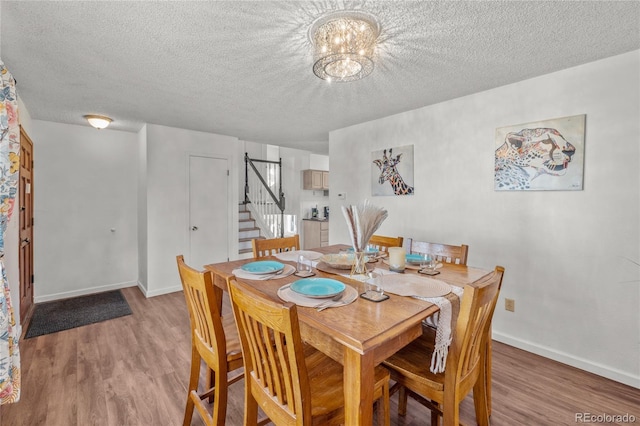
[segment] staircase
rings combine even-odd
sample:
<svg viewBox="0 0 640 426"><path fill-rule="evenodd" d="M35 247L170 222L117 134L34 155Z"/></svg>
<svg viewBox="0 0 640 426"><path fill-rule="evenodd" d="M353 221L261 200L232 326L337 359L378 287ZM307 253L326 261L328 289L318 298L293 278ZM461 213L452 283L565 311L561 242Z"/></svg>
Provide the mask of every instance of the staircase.
<svg viewBox="0 0 640 426"><path fill-rule="evenodd" d="M239 204L239 241L238 250L240 255L247 254L252 254L252 240L256 238L264 238L261 234L259 227L257 227L255 221L252 217L251 212L247 210L245 204Z"/></svg>

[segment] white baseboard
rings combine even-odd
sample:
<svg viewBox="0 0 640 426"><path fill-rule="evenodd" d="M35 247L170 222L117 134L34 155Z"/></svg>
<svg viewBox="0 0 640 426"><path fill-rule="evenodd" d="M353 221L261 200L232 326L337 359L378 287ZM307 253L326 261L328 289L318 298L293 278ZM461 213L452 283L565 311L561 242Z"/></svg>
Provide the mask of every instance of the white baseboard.
<svg viewBox="0 0 640 426"><path fill-rule="evenodd" d="M137 281L132 281L130 282L125 282L96 287L87 288L83 288L79 290L58 293L34 297L34 303L39 303L63 299L108 291L131 287L138 285Z"/></svg>
<svg viewBox="0 0 640 426"><path fill-rule="evenodd" d="M138 281L137 285L146 298L167 294L183 290L181 285L162 288L163 289L155 289L151 291L145 288Z"/></svg>
<svg viewBox="0 0 640 426"><path fill-rule="evenodd" d="M493 339L499 342L554 360L601 376L636 388L640 389L640 376L635 376L627 372L621 371L611 367L593 362L579 357L526 341L493 330L492 335Z"/></svg>

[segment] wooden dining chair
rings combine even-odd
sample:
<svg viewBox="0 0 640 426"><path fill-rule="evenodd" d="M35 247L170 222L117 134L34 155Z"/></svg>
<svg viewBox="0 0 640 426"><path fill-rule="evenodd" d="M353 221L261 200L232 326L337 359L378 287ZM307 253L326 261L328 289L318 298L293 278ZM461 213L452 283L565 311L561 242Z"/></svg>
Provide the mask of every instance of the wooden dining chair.
<svg viewBox="0 0 640 426"><path fill-rule="evenodd" d="M377 248L381 251L388 251L389 247L403 247L403 237L392 237L376 235L373 235L370 239L368 244Z"/></svg>
<svg viewBox="0 0 640 426"><path fill-rule="evenodd" d="M179 255L176 259L189 313L191 327L192 355L189 385L183 425L187 426L191 424L194 408L198 411L207 426L225 425L227 402L228 386L243 378L243 371L229 377L230 373L243 367L242 352L236 326L232 315L221 316L223 294L220 288L213 285L213 277L210 271L200 272L185 264L183 256ZM198 395L198 390L201 366L201 360L205 363L207 370L206 390ZM203 399L208 399L213 405L210 413Z"/></svg>
<svg viewBox="0 0 640 426"><path fill-rule="evenodd" d="M384 361L383 365L390 370L392 379L396 382L392 388L391 393L399 389L398 413L405 416L407 407L407 390L432 411L431 425L437 425L439 416L443 417L445 426L459 425L459 404L473 388L473 393L477 425L484 426L489 424L489 418L486 389L486 339L502 282L504 268L498 265L493 273L477 282L465 286L463 296L460 303L460 311L456 322L448 352L444 373L433 374L430 370L431 359L434 348L434 340L424 334Z"/></svg>
<svg viewBox="0 0 640 426"><path fill-rule="evenodd" d="M296 250L300 250L300 246L299 235L297 234L290 237L277 238L271 239L252 239L253 255L254 258L261 258L271 256L278 253L283 252Z"/></svg>
<svg viewBox="0 0 640 426"><path fill-rule="evenodd" d="M463 244L459 246L422 242L417 242L410 240L410 253L417 253L440 254L440 261L447 263L451 263L465 265L467 264L468 250L468 246ZM485 378L487 399L488 413L490 417L492 410L491 380L492 382L492 337L491 326L489 325L486 338ZM435 313L422 323L430 329L436 329L439 318L438 313ZM430 334L426 327L423 332ZM431 334L435 336L434 330Z"/></svg>
<svg viewBox="0 0 640 426"><path fill-rule="evenodd" d="M459 246L443 244L414 241L410 239L409 248L409 253L426 254L433 254L440 262L466 265L468 256L468 245L463 244ZM489 415L491 415L491 375L492 353L492 349L491 326L488 330L487 342L486 367L487 375L486 379L487 385L487 398ZM436 313L425 320L424 325L434 329L437 327L439 317L438 313ZM425 329L426 334L430 333Z"/></svg>
<svg viewBox="0 0 640 426"><path fill-rule="evenodd" d="M410 239L408 246L409 253L416 254L429 254L435 257L439 262L464 265L467 265L468 250L468 246L463 244L459 246L435 243L416 241ZM429 327L436 328L440 314L437 312L424 321L424 325Z"/></svg>
<svg viewBox="0 0 640 426"><path fill-rule="evenodd" d="M444 263L448 263L464 265L467 265L468 249L468 245L463 244L459 246L435 243L415 241L412 240L409 249L409 253L422 254L430 254L436 257L437 260Z"/></svg>
<svg viewBox="0 0 640 426"><path fill-rule="evenodd" d="M229 287L233 310L238 326L245 363L245 425L256 425L259 406L275 425L331 425L344 423L344 401L343 366L309 345L304 345L301 339L296 305L291 303L281 303L266 297L253 288L231 279ZM374 388L374 400L382 398L382 419L385 425L390 425L389 390L389 372L384 368L378 365L375 369Z"/></svg>

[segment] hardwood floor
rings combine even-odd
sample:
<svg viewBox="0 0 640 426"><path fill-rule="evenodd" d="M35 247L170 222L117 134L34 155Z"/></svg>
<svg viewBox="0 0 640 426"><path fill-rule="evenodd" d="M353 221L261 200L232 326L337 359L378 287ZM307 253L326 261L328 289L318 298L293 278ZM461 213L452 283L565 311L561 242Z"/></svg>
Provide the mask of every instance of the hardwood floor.
<svg viewBox="0 0 640 426"><path fill-rule="evenodd" d="M22 361L22 394L20 402L0 407L0 425L5 426L70 426L181 425L189 375L190 343L188 316L184 298L181 292L146 299L137 288L123 289L134 315L22 341L20 345ZM576 413L633 415L640 424L640 390L534 355L494 341L493 404L492 425L576 425ZM391 400L392 425L408 426L428 424L429 411L410 398L407 417L397 416L397 394ZM226 424L234 426L242 424L244 380L231 386ZM469 396L461 405L462 421L467 424L476 424L472 401ZM195 414L192 426L203 424Z"/></svg>

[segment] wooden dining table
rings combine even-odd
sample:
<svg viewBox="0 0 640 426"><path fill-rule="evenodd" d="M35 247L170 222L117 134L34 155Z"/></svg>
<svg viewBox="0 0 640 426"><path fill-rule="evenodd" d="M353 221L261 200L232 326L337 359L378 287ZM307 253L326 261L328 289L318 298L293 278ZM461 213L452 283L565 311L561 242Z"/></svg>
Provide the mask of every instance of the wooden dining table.
<svg viewBox="0 0 640 426"><path fill-rule="evenodd" d="M414 298L389 294L389 299L379 302L373 302L359 297L351 304L335 307L318 312L315 308L298 306L298 314L302 339L343 365L345 401L345 425L371 425L373 420L374 367L422 334L422 320L438 311L438 307L432 303ZM478 280L492 271L459 265L444 264L435 278L460 287ZM212 271L214 275L214 284L226 291L228 280L234 276L233 270L256 259L245 259L205 265L205 269ZM275 300L280 300L277 294L278 289L299 279L295 274L284 277L262 280L236 279L259 290ZM353 287L361 294L365 291L363 283L345 276L332 274L315 269L316 277L333 278ZM345 245L333 245L312 250L324 254L336 253L349 247ZM379 260L375 267L387 269L386 264ZM274 257L269 259L296 266L295 262L285 262ZM407 269L405 273L416 273L417 271Z"/></svg>

